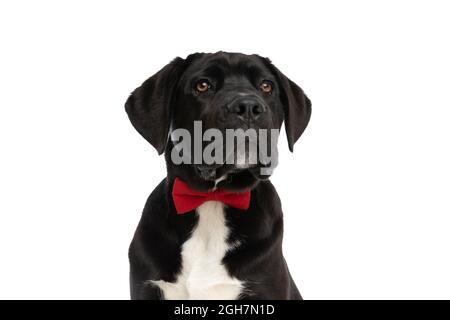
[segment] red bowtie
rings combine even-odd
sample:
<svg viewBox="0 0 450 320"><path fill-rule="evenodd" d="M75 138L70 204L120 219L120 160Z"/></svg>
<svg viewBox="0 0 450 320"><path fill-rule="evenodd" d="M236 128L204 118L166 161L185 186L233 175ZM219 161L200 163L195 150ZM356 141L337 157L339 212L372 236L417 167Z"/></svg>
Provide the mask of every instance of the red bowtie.
<svg viewBox="0 0 450 320"><path fill-rule="evenodd" d="M207 201L219 201L229 206L244 210L248 209L250 203L251 191L246 191L237 193L235 192L231 192L219 189L207 192L202 192L191 189L188 185L178 178L176 178L173 186L172 195L177 213L182 214L186 213L195 209Z"/></svg>

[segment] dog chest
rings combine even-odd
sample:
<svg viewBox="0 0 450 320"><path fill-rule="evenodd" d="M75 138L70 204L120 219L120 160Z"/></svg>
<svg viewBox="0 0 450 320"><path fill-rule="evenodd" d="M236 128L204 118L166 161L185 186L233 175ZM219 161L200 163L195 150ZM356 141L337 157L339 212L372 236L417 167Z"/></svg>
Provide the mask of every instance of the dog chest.
<svg viewBox="0 0 450 320"><path fill-rule="evenodd" d="M169 300L174 299L237 299L241 293L243 288L243 283L237 279L230 276L222 262L222 260L230 247L227 241L229 230L227 226L225 217L224 206L221 202L213 201L208 201L197 208L198 222L192 233L191 237L183 244L181 253L182 261L181 273L179 274L175 283L170 283L162 281L154 281L153 283L159 286L164 295L164 298Z"/></svg>

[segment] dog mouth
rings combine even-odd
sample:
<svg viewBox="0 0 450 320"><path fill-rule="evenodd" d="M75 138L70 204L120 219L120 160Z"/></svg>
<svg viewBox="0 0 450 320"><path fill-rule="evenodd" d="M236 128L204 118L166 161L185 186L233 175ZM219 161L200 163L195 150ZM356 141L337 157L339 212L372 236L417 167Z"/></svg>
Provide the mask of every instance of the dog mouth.
<svg viewBox="0 0 450 320"><path fill-rule="evenodd" d="M239 158L233 162L227 163L200 164L194 165L195 171L202 179L210 181L216 181L221 180L225 175L248 171L256 178L262 180L268 179L272 175L273 171L276 166L278 161L277 158L273 158L265 162L261 158L257 157L257 162L248 161L250 157L247 153L243 158L235 157Z"/></svg>
<svg viewBox="0 0 450 320"><path fill-rule="evenodd" d="M270 176L278 161L277 145L278 135L278 129L259 128L257 132L254 128L245 130L241 127L234 129L224 129L208 128L204 132L200 120L194 123L194 140L192 143L192 138L188 130L180 131L175 134L176 130L171 133L171 137L174 147L170 155L174 164L190 164L194 169L196 174L204 180L215 181L222 179L227 173L236 173L248 171L258 179L265 179ZM207 131L214 129L216 131Z"/></svg>
<svg viewBox="0 0 450 320"><path fill-rule="evenodd" d="M234 146L236 147L231 151L227 153L226 149L223 151L224 155L223 159L223 163L201 164L195 166L197 172L203 179L208 180L218 180L227 173L237 172L244 170L249 170L258 167L258 153L256 144L253 145L253 149L248 145L243 144Z"/></svg>
<svg viewBox="0 0 450 320"><path fill-rule="evenodd" d="M271 163L264 165L252 165L248 167L244 168L226 164L220 165L194 165L195 170L200 177L205 180L210 181L217 181L222 179L227 175L242 172L246 170L252 174L255 178L261 180L265 180L269 178L273 172L274 168Z"/></svg>
<svg viewBox="0 0 450 320"><path fill-rule="evenodd" d="M215 164L211 165L195 165L195 169L199 176L205 180L215 180L220 178L219 174L218 173L219 169L223 168L225 166L223 165L218 164Z"/></svg>

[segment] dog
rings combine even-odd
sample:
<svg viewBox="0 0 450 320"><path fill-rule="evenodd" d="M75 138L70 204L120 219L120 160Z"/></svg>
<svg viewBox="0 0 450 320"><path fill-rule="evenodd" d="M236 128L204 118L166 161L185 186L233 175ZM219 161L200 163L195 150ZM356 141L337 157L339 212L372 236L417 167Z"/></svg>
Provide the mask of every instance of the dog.
<svg viewBox="0 0 450 320"><path fill-rule="evenodd" d="M249 299L301 300L302 296L292 278L282 253L283 217L280 200L274 187L268 179L270 172L262 176L261 171L269 163L244 164L212 163L175 163L172 156L178 145L172 135L177 129L193 134L195 121L201 121L204 130L215 128L220 132L230 129L280 129L283 121L290 151L307 126L311 115L311 102L301 88L279 71L268 58L238 53L193 53L185 59L176 58L131 93L124 106L134 128L161 154L165 154L168 175L149 196L129 249L131 299L217 299L224 300ZM277 162L273 157L269 166Z"/></svg>

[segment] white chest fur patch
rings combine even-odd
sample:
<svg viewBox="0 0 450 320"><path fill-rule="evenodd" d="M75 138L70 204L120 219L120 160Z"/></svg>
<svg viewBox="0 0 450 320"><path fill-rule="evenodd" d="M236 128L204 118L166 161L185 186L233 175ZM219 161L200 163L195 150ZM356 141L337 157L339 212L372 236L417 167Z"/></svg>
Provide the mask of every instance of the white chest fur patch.
<svg viewBox="0 0 450 320"><path fill-rule="evenodd" d="M219 299L230 300L237 299L241 293L244 287L243 283L237 279L230 276L221 261L231 246L227 244L227 239L229 234L229 230L226 225L224 206L221 202L213 201L208 201L197 208L197 213L199 217L198 223L191 236L182 246L182 269L175 283L171 283L163 281L152 281L152 283L158 286L162 291L166 300L175 300L190 299L194 300L207 299L214 300Z"/></svg>

